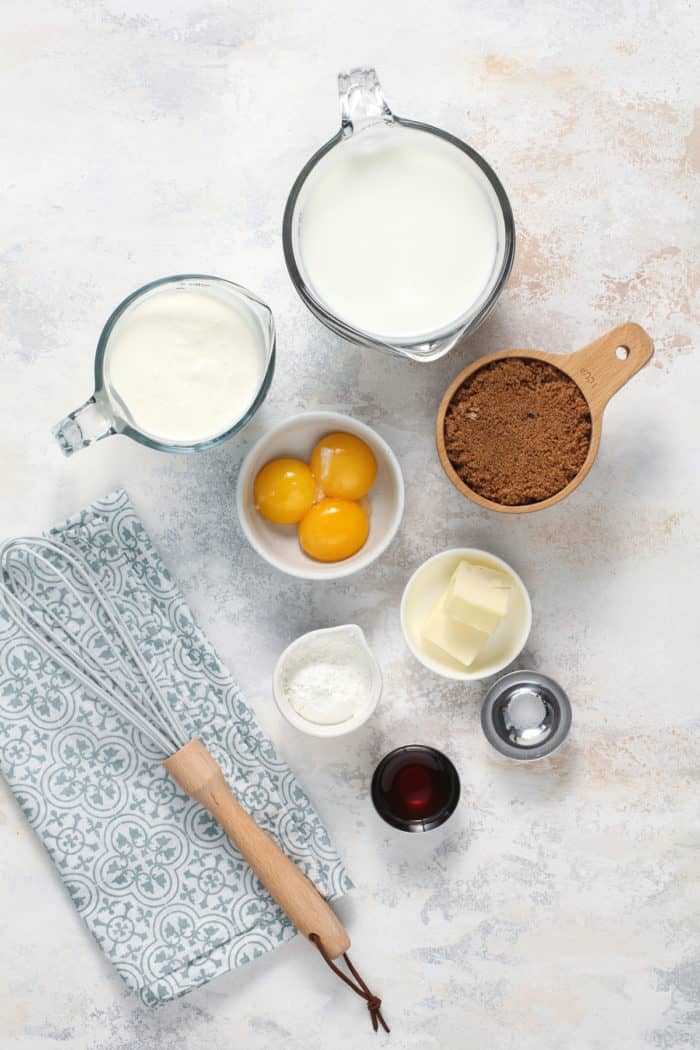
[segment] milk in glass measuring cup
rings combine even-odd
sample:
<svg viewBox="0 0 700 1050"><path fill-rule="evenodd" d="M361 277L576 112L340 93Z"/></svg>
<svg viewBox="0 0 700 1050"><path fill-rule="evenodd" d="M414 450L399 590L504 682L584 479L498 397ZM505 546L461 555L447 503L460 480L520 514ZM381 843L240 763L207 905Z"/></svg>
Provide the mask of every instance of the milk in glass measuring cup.
<svg viewBox="0 0 700 1050"><path fill-rule="evenodd" d="M283 236L285 258L292 281L306 305L328 327L356 343L385 350L417 360L431 361L444 355L485 318L506 283L514 255L514 225L509 201L497 176L480 155L462 141L439 128L395 116L388 107L374 69L356 69L338 77L342 116L341 130L309 160L294 183L285 210Z"/></svg>
<svg viewBox="0 0 700 1050"><path fill-rule="evenodd" d="M169 452L195 452L223 442L247 424L264 400L272 379L275 357L275 330L271 310L252 293L228 280L204 275L181 275L156 280L130 295L113 312L100 335L95 360L95 392L87 402L63 419L52 431L66 456L118 432L150 447Z"/></svg>

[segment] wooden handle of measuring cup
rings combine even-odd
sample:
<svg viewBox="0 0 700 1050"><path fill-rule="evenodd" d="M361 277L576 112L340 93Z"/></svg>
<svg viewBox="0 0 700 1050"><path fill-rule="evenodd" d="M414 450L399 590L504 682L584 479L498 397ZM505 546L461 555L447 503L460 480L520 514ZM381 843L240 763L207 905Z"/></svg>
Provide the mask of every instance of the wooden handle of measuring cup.
<svg viewBox="0 0 700 1050"><path fill-rule="evenodd" d="M221 826L273 898L303 935L317 934L328 955L334 959L348 950L350 941L346 931L329 905L310 881L236 801L217 762L198 739L193 739L163 763L167 771L181 788L207 810Z"/></svg>
<svg viewBox="0 0 700 1050"><path fill-rule="evenodd" d="M583 390L594 418L599 416L612 396L650 360L653 354L653 341L642 327L634 323L626 323L615 328L578 351L557 360Z"/></svg>

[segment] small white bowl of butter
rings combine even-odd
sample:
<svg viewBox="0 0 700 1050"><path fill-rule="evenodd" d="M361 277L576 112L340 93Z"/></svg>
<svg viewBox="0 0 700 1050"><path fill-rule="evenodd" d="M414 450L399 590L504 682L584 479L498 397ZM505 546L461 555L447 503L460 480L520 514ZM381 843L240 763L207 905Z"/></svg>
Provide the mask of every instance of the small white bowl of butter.
<svg viewBox="0 0 700 1050"><path fill-rule="evenodd" d="M357 729L371 717L381 696L382 678L380 667L368 644L361 628L354 623L312 631L300 636L285 649L278 660L273 676L273 695L279 711L291 725L307 734L325 738L342 736Z"/></svg>
<svg viewBox="0 0 700 1050"><path fill-rule="evenodd" d="M532 613L529 595L521 578L506 562L494 555L476 548L454 548L431 557L416 570L405 587L400 612L403 634L412 653L424 666L445 677L465 681L484 679L500 672L516 658L526 643L531 627Z"/></svg>

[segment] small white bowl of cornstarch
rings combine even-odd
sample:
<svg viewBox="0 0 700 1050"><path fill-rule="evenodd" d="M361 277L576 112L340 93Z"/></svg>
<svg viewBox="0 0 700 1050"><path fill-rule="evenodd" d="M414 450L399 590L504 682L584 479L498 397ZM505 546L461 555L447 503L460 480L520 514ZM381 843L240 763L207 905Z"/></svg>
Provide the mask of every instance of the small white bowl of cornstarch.
<svg viewBox="0 0 700 1050"><path fill-rule="evenodd" d="M361 628L354 623L312 631L300 636L285 649L278 660L273 677L273 695L279 711L291 725L306 734L325 738L342 736L357 729L371 717L381 696L382 678L380 667L369 646Z"/></svg>

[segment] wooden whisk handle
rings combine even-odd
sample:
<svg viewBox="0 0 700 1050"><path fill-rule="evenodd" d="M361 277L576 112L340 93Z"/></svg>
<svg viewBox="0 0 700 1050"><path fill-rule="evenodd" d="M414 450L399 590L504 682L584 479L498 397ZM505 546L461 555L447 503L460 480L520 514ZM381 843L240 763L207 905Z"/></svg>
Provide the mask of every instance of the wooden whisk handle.
<svg viewBox="0 0 700 1050"><path fill-rule="evenodd" d="M164 762L165 768L180 787L207 810L221 826L273 898L304 936L317 934L328 956L334 959L346 952L351 943L346 931L329 905L310 881L239 804L232 794L217 762L199 739L193 739Z"/></svg>

